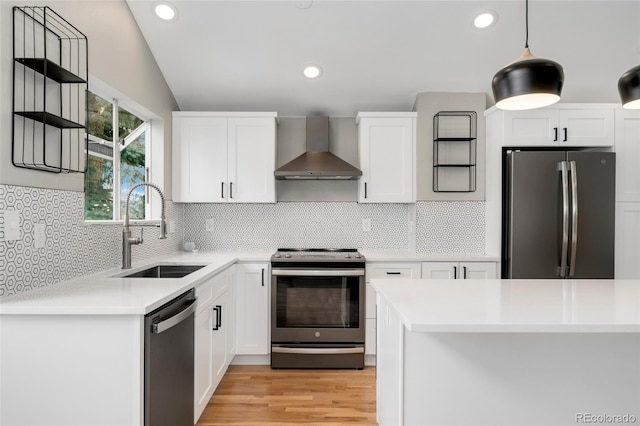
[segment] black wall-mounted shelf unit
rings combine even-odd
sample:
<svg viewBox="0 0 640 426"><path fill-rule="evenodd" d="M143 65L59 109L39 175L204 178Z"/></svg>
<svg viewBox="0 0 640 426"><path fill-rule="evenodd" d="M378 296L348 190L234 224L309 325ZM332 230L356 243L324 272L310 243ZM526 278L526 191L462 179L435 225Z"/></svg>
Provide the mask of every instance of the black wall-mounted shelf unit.
<svg viewBox="0 0 640 426"><path fill-rule="evenodd" d="M441 111L434 115L433 122L433 192L474 192L476 188L476 161L477 139L477 115L475 111Z"/></svg>
<svg viewBox="0 0 640 426"><path fill-rule="evenodd" d="M13 100L12 163L17 167L56 173L85 173L87 164L87 149L88 143L86 123L88 117L86 92L88 88L88 42L85 35L49 7L25 7L13 7Z"/></svg>

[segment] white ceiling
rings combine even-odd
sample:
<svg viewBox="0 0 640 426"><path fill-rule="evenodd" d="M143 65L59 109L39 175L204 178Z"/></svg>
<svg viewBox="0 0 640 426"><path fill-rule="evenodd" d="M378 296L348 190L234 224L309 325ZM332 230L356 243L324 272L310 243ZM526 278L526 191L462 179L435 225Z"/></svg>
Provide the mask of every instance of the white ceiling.
<svg viewBox="0 0 640 426"><path fill-rule="evenodd" d="M359 111L411 111L417 92L486 92L489 105L493 104L490 80L499 69L523 53L525 0L481 1L448 0L444 1L359 0L353 1L314 0L308 9L297 6L308 1L261 1L171 0L179 11L178 20L170 23L162 22L152 14L152 0L126 0L182 110L218 110L275 111L284 116L323 114L334 116L353 116ZM530 0L530 43L532 54L555 60L564 67L565 80L562 102L618 102L617 81L622 73L640 62L640 0L554 0ZM476 13L487 8L499 14L497 25L482 32L471 27L471 22ZM316 62L325 70L320 78L308 81L301 74L303 65Z"/></svg>

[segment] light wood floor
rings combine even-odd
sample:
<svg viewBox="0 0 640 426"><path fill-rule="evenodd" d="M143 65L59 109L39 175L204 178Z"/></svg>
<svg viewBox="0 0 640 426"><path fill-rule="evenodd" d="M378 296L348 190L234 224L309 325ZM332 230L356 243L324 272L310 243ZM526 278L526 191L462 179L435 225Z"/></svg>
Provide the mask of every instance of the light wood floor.
<svg viewBox="0 0 640 426"><path fill-rule="evenodd" d="M231 366L224 377L196 426L247 425L289 425L296 424L329 426L348 425L376 425L375 402L375 368L370 367L360 370L273 370L268 366Z"/></svg>

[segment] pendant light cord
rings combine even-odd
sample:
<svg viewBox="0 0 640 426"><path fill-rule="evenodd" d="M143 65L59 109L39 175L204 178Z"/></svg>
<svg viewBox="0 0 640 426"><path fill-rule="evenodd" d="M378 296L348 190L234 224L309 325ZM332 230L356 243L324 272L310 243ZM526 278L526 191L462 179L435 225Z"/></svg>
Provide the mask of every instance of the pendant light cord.
<svg viewBox="0 0 640 426"><path fill-rule="evenodd" d="M525 48L528 48L529 27L528 18L528 0L525 0L525 27L526 35L525 44Z"/></svg>

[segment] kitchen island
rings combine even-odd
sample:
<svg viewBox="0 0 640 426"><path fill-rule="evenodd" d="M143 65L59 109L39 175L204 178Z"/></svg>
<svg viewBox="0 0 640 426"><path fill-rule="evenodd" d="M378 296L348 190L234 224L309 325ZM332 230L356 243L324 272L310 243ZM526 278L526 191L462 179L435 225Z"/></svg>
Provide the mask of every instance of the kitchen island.
<svg viewBox="0 0 640 426"><path fill-rule="evenodd" d="M377 309L377 412L379 425L475 425L570 425L594 423L619 424L640 422L640 280L443 280L375 279L370 282L376 291Z"/></svg>

